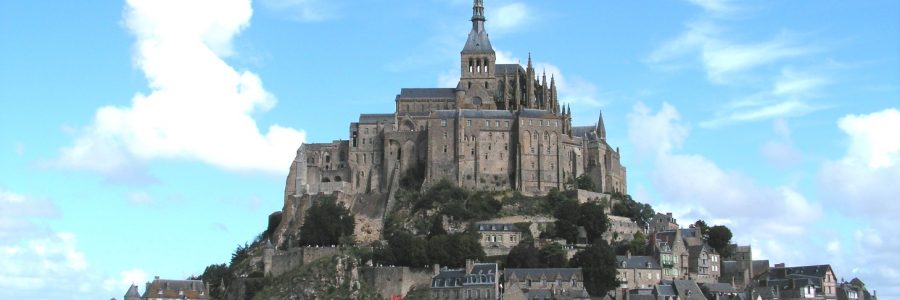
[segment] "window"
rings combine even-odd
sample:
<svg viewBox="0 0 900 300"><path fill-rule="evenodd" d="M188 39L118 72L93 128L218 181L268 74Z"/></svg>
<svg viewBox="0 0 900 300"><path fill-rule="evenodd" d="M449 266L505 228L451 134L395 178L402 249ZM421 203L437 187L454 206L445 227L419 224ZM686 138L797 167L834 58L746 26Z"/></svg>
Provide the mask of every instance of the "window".
<svg viewBox="0 0 900 300"><path fill-rule="evenodd" d="M443 139L447 139L448 135L447 131L446 133L445 131L443 134Z"/></svg>
<svg viewBox="0 0 900 300"><path fill-rule="evenodd" d="M466 120L466 123L468 127L471 127L472 125L472 121L470 120Z"/></svg>
<svg viewBox="0 0 900 300"><path fill-rule="evenodd" d="M447 121L446 119L442 119L441 121L441 125L442 127L446 127L447 125Z"/></svg>
<svg viewBox="0 0 900 300"><path fill-rule="evenodd" d="M491 121L487 120L485 122L485 127L490 127L490 122Z"/></svg>
<svg viewBox="0 0 900 300"><path fill-rule="evenodd" d="M447 153L448 151L448 147L449 146L445 145L443 147L443 153Z"/></svg>
<svg viewBox="0 0 900 300"><path fill-rule="evenodd" d="M495 127L500 127L500 121L495 121Z"/></svg>
<svg viewBox="0 0 900 300"><path fill-rule="evenodd" d="M505 121L505 127L509 128L508 127L510 126L510 122L509 121Z"/></svg>

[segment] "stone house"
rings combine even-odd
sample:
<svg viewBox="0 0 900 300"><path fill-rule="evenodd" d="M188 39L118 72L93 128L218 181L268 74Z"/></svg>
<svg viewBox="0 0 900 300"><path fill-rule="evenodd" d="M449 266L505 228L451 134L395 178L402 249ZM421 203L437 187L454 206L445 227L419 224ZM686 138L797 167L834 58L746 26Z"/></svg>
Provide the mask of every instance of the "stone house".
<svg viewBox="0 0 900 300"><path fill-rule="evenodd" d="M853 278L850 282L843 282L838 285L837 290L837 300L877 300L877 293L874 291L870 292L865 285L861 280L857 278Z"/></svg>
<svg viewBox="0 0 900 300"><path fill-rule="evenodd" d="M655 287L654 295L655 293L659 299L664 300L706 300L706 298L702 291L696 282L688 280L672 280L670 281L664 281Z"/></svg>
<svg viewBox="0 0 900 300"><path fill-rule="evenodd" d="M658 284L662 279L662 268L655 258L651 256L633 256L628 252L623 256L616 256L617 264L617 279L621 282L619 289L629 289L650 288Z"/></svg>
<svg viewBox="0 0 900 300"><path fill-rule="evenodd" d="M147 282L144 294L139 299L147 300L151 299L158 300L180 300L191 299L204 300L209 299L208 287L201 280L175 280L161 279L157 275L152 282ZM134 295L137 291L137 287L133 285L128 291L125 296L126 299L134 299Z"/></svg>
<svg viewBox="0 0 900 300"><path fill-rule="evenodd" d="M719 282L728 283L732 284L737 290L743 290L752 285L753 280L757 274L754 269L754 262L752 258L752 249L750 245L740 246L732 243L729 247L730 256L722 258ZM769 266L766 261L766 268Z"/></svg>
<svg viewBox="0 0 900 300"><path fill-rule="evenodd" d="M649 229L651 235L658 232L669 231L679 229L679 227L676 221L671 212L664 214L660 213L656 213L651 219L649 223Z"/></svg>
<svg viewBox="0 0 900 300"><path fill-rule="evenodd" d="M690 278L699 283L709 283L718 282L720 277L720 269L721 263L720 255L705 242L700 245L692 246L688 246L689 258L689 270Z"/></svg>
<svg viewBox="0 0 900 300"><path fill-rule="evenodd" d="M585 289L581 268L533 268L525 269L509 268L504 270L503 275L503 299L590 299L590 296Z"/></svg>
<svg viewBox="0 0 900 300"><path fill-rule="evenodd" d="M669 280L678 279L684 279L688 277L689 273L689 252L685 245L682 237L681 230L672 230L668 231L659 232L651 236L651 242L653 246L654 255L659 262L662 268L662 273L663 279Z"/></svg>
<svg viewBox="0 0 900 300"><path fill-rule="evenodd" d="M519 244L522 238L522 232L515 224L501 223L476 223L475 228L480 236L480 243L487 256L507 255L512 248Z"/></svg>
<svg viewBox="0 0 900 300"><path fill-rule="evenodd" d="M816 293L823 295L825 299L837 299L837 279L830 265L819 265L792 267L787 267L783 264L777 264L769 270L769 282L776 280L797 281L798 279L800 283L807 282L812 286L816 286ZM799 284L795 282L792 286Z"/></svg>
<svg viewBox="0 0 900 300"><path fill-rule="evenodd" d="M432 279L431 285L432 299L496 299L499 294L499 285L500 277L497 263L478 263L467 259L465 269L441 269Z"/></svg>

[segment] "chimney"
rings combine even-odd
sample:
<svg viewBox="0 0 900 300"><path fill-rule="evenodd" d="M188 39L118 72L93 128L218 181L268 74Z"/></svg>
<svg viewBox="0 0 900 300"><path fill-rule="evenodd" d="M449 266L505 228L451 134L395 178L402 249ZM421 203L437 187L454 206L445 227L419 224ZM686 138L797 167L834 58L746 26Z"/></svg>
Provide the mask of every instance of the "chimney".
<svg viewBox="0 0 900 300"><path fill-rule="evenodd" d="M440 274L440 265L438 264L433 264L433 276L436 276Z"/></svg>
<svg viewBox="0 0 900 300"><path fill-rule="evenodd" d="M474 268L474 261L470 259L467 259L466 262L466 270L465 274L471 274Z"/></svg>

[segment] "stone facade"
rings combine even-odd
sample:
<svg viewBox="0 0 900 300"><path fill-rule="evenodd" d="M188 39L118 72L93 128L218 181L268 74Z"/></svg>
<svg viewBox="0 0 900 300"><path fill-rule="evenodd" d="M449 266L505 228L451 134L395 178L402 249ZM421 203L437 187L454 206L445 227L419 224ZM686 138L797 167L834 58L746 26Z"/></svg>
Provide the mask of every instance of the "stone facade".
<svg viewBox="0 0 900 300"><path fill-rule="evenodd" d="M432 279L431 287L432 299L496 299L499 294L499 281L500 277L497 263L477 263L471 260L467 260L465 269L440 269Z"/></svg>
<svg viewBox="0 0 900 300"><path fill-rule="evenodd" d="M515 269L512 268L504 270L504 282L503 299L591 299L585 288L582 272L581 268L545 268Z"/></svg>
<svg viewBox="0 0 900 300"><path fill-rule="evenodd" d="M161 279L157 275L152 282L147 282L145 290L141 299L175 300L192 299L203 300L210 299L208 288L205 283L199 280L175 280ZM133 297L134 295L125 295ZM132 291L130 287L129 293ZM134 290L136 293L136 286Z"/></svg>
<svg viewBox="0 0 900 300"><path fill-rule="evenodd" d="M649 229L651 234L659 232L674 230L679 228L677 221L673 216L671 212L664 214L658 213L650 220L649 225Z"/></svg>
<svg viewBox="0 0 900 300"><path fill-rule="evenodd" d="M627 193L626 169L620 164L620 151L607 143L605 126L601 115L594 126L573 127L571 109L560 105L554 78L536 74L530 58L526 67L516 64L496 64L496 56L484 27L482 0L475 0L471 31L461 54L460 66L461 76L456 88L405 88L395 97L395 112L384 114L363 114L348 127L348 140L302 145L292 168L295 189L298 194L342 191L348 194L389 193L400 177L409 174L424 177L425 187L440 180L448 180L459 186L474 190L517 190L529 195L542 195L554 188L562 189L566 182L582 174L588 174L603 193Z"/></svg>
<svg viewBox="0 0 900 300"><path fill-rule="evenodd" d="M486 255L491 256L507 255L511 249L517 245L522 239L522 232L515 224L501 223L476 223L475 227L480 236L480 243Z"/></svg>
<svg viewBox="0 0 900 300"><path fill-rule="evenodd" d="M322 258L336 255L340 253L340 248L334 247L305 247L295 248L284 251L276 250L268 246L264 249L262 261L264 273L268 276L278 276L287 272L295 268Z"/></svg>
<svg viewBox="0 0 900 300"><path fill-rule="evenodd" d="M681 230L673 230L671 231L659 232L651 237L654 253L662 268L662 275L665 280L681 279L686 279L689 273L689 253L682 237Z"/></svg>
<svg viewBox="0 0 900 300"><path fill-rule="evenodd" d="M717 252L704 242L701 246L688 246L689 256L689 270L691 279L699 283L714 283L719 281L720 275L721 258Z"/></svg>
<svg viewBox="0 0 900 300"><path fill-rule="evenodd" d="M396 296L404 298L409 291L416 287L423 287L427 288L430 284L433 274L431 270L412 270L408 267L376 266L372 267L360 267L361 279L377 290L382 299L389 300Z"/></svg>
<svg viewBox="0 0 900 300"><path fill-rule="evenodd" d="M660 283L662 279L662 268L655 258L650 256L633 256L629 253L623 256L617 256L617 278L621 283L619 289L628 289L651 288Z"/></svg>

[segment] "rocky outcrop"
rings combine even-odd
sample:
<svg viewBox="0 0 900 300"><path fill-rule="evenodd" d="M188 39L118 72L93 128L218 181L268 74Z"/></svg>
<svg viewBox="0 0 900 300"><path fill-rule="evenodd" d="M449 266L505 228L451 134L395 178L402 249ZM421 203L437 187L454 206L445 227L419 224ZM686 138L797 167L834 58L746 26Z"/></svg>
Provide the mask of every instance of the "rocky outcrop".
<svg viewBox="0 0 900 300"><path fill-rule="evenodd" d="M370 287L366 285L360 280L359 269L359 260L349 255L342 254L323 258L274 278L264 289L255 295L252 299L272 299L277 300L304 299L380 299L379 295Z"/></svg>

